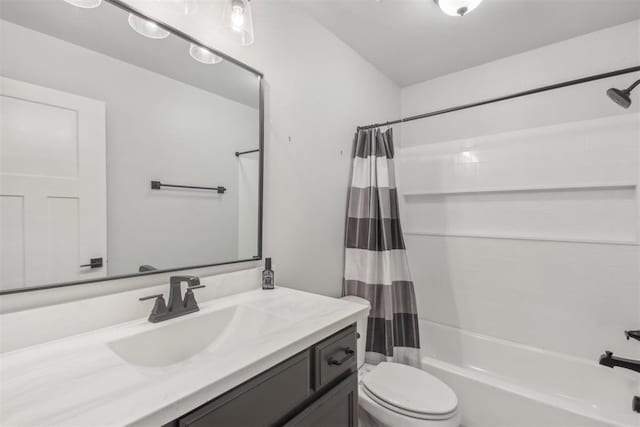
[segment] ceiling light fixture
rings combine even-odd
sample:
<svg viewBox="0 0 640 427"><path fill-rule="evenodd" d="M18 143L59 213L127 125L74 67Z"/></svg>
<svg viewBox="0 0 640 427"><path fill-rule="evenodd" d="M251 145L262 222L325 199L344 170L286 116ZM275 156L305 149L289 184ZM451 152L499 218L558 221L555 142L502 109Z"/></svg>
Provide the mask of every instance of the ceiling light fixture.
<svg viewBox="0 0 640 427"><path fill-rule="evenodd" d="M440 8L442 12L450 16L464 16L478 7L482 0L434 0L435 2Z"/></svg>
<svg viewBox="0 0 640 427"><path fill-rule="evenodd" d="M204 64L216 64L222 61L222 58L214 53L209 49L191 42L189 53L193 59Z"/></svg>
<svg viewBox="0 0 640 427"><path fill-rule="evenodd" d="M154 39L163 39L169 36L169 32L156 23L150 20L142 18L134 14L130 13L128 18L128 22L132 29L133 29L138 33L146 37Z"/></svg>
<svg viewBox="0 0 640 427"><path fill-rule="evenodd" d="M88 9L95 8L101 5L102 1L103 0L63 0L67 3L77 7Z"/></svg>
<svg viewBox="0 0 640 427"><path fill-rule="evenodd" d="M226 24L231 30L232 36L239 41L241 45L246 46L251 45L254 41L254 33L251 8L249 0L227 0L223 14L223 18Z"/></svg>

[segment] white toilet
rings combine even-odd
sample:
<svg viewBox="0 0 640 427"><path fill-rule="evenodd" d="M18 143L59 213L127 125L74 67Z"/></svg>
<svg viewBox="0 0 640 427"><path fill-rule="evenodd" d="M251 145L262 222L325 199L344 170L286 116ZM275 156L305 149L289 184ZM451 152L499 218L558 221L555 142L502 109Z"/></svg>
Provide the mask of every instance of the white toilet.
<svg viewBox="0 0 640 427"><path fill-rule="evenodd" d="M375 366L364 363L367 320L366 316L357 321L357 330L359 335L357 348L359 385L360 427L458 427L460 422L457 397L450 387L429 373L414 367L395 363L383 362ZM370 306L367 300L353 296L346 296L345 300Z"/></svg>

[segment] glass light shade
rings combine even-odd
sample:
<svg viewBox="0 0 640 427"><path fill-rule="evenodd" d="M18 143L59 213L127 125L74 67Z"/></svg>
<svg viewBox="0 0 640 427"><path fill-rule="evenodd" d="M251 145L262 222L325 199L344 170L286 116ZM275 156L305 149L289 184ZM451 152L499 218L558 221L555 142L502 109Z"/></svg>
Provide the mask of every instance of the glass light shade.
<svg viewBox="0 0 640 427"><path fill-rule="evenodd" d="M102 1L103 0L63 0L67 3L77 7L90 9L91 8L95 8L101 5Z"/></svg>
<svg viewBox="0 0 640 427"><path fill-rule="evenodd" d="M197 0L184 0L183 7L184 5L184 14L186 15L190 15L198 12L198 4Z"/></svg>
<svg viewBox="0 0 640 427"><path fill-rule="evenodd" d="M435 0L438 5L443 12L448 15L453 16L463 16L467 14L473 10L478 7L482 0Z"/></svg>
<svg viewBox="0 0 640 427"><path fill-rule="evenodd" d="M254 33L251 8L249 0L226 0L223 15L225 25L230 31L231 37L244 46L251 45L254 41Z"/></svg>
<svg viewBox="0 0 640 427"><path fill-rule="evenodd" d="M156 23L150 20L145 19L133 14L129 14L128 21L130 26L138 33L146 37L154 39L163 39L169 36L169 32L161 27Z"/></svg>
<svg viewBox="0 0 640 427"><path fill-rule="evenodd" d="M214 53L210 50L202 46L192 43L191 43L190 47L189 52L192 58L199 62L206 64L215 64L221 62L222 58Z"/></svg>

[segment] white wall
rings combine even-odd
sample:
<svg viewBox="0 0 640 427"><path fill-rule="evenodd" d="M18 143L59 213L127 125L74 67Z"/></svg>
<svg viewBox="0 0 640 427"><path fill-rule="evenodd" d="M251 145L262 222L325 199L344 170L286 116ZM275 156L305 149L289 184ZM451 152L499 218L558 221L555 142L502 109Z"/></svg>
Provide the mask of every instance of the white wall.
<svg viewBox="0 0 640 427"><path fill-rule="evenodd" d="M238 252L238 163L234 151L255 144L258 125L258 110L158 74L29 29L2 20L1 72L4 76L104 101L106 105L107 161L107 232L108 252L105 256L109 275L130 274L138 271L139 265L148 264L160 269L235 260ZM159 180L168 183L194 185L223 185L229 190L224 194L205 192L170 190L154 191L150 189L150 180ZM253 219L257 224L257 209L253 210ZM39 52L39 55L25 55L24 52ZM45 72L42 63L48 63Z"/></svg>
<svg viewBox="0 0 640 427"><path fill-rule="evenodd" d="M398 171L406 242L418 299L420 318L595 361L605 348L621 354L631 354L634 348L624 339L623 330L640 327L640 225L638 184L640 132L639 97L634 93L634 107L625 111L605 97L607 87L626 87L640 77L640 72L414 122L402 125L402 148L398 156ZM585 76L640 64L640 21L635 21L411 86L402 90L403 117Z"/></svg>
<svg viewBox="0 0 640 427"><path fill-rule="evenodd" d="M273 257L278 284L328 295L340 295L343 263L343 235L352 139L356 126L399 116L400 107L399 87L322 26L288 2L252 2L256 41L251 47L241 47L217 38L211 24L218 18L209 12L208 2L202 0L197 14L185 16L181 2L159 2L144 0L132 0L131 5L253 66L265 74L266 97L265 138L265 182L264 255ZM56 295L46 291L46 299L33 292L28 299L14 296L0 296L1 309L10 310L13 298L19 299L21 306L55 302ZM80 289L89 286L104 294L109 284L78 286L77 292L67 289L61 298L66 300L87 296L87 291ZM148 286L150 278L127 280L128 287Z"/></svg>

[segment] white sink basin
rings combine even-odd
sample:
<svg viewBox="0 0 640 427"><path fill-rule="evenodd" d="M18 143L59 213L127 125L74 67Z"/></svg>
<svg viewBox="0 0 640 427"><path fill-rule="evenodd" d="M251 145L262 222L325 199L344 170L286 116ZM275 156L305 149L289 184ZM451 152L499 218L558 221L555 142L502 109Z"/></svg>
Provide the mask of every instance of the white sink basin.
<svg viewBox="0 0 640 427"><path fill-rule="evenodd" d="M184 361L205 352L227 351L229 346L240 341L245 341L254 337L258 337L267 330L285 323L282 319L257 310L241 306L231 306L206 313L198 312L157 324L149 324L150 329L112 341L107 346L126 362L136 365L152 367L166 366Z"/></svg>

